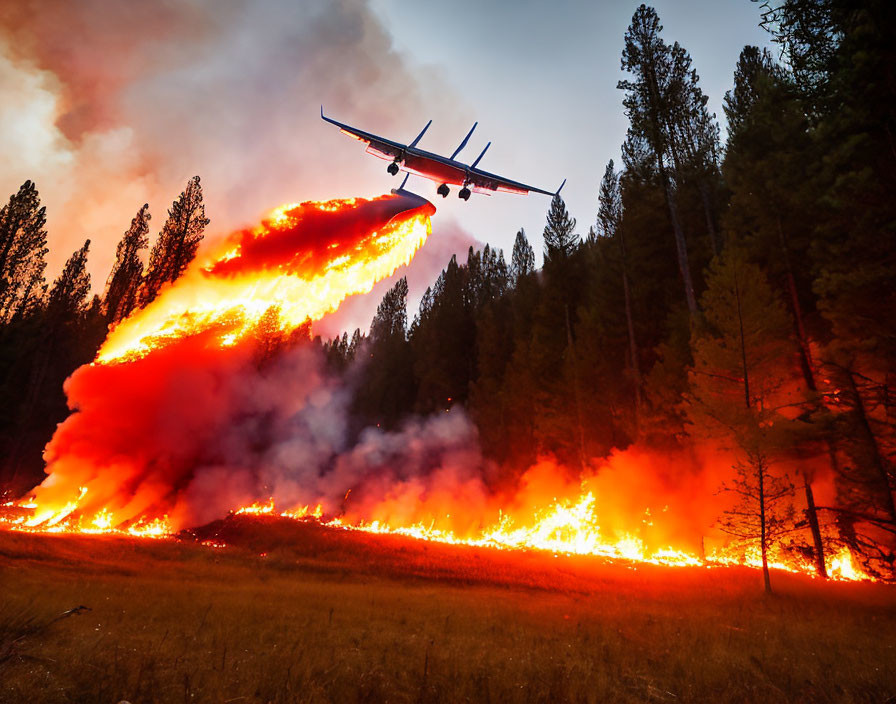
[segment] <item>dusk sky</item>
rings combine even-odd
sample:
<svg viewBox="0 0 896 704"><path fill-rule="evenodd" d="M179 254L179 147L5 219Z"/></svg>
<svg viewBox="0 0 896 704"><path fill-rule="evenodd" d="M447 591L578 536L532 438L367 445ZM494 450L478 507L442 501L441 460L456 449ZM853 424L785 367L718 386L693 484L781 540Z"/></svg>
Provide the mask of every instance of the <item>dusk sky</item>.
<svg viewBox="0 0 896 704"><path fill-rule="evenodd" d="M373 6L392 34L396 49L407 54L415 65L432 69L458 97L458 110L481 123L464 154L472 160L487 141L494 141L483 162L484 168L551 191L568 178L562 194L584 237L596 218L598 184L609 158L620 167L620 146L625 137L627 123L617 82L625 76L620 67L623 38L638 2L490 2L429 3L425 10L411 12L401 0L373 0ZM747 0L668 0L653 3L663 23L666 42L679 41L691 54L712 111L724 122L722 103L724 93L731 88L737 56L745 44L770 45L767 33L758 26L760 8ZM517 228L524 226L540 260L542 231L549 200L545 195L474 197L465 205L452 195L444 202L436 202L442 216L456 217L466 230L509 251ZM426 145L450 152L464 135L438 123L440 116L434 113L435 122L425 137ZM422 115L399 135L411 138L428 116ZM430 185L417 181L416 186L424 194Z"/></svg>
<svg viewBox="0 0 896 704"><path fill-rule="evenodd" d="M617 159L626 128L618 83L624 33L638 2L494 2L408 3L390 0L297 3L290 0L260 2L110 3L97 0L72 3L58 1L10 4L0 10L0 189L6 198L28 177L36 182L48 211L50 279L85 238L92 238L90 265L95 290L101 288L113 260L115 244L142 203L150 202L152 237L163 224L167 209L191 175L200 174L211 221L208 237L221 237L284 202L382 194L399 183L363 147L317 117L320 103L335 118L400 141L411 141L430 117L434 121L421 146L450 154L476 119L480 125L462 156L471 161L488 140L494 142L481 167L551 191L568 178L563 194L583 236L596 217L598 184L608 159ZM412 177L408 187L435 202L434 233L412 278L412 299L420 295L419 286L435 276L453 250L464 251L472 238L504 249L508 257L517 229L524 227L541 260L541 232L549 202L546 196L474 195L469 202L435 196L435 183ZM713 111L718 115L740 51L745 44L768 44L768 36L758 27L759 7L747 0L669 0L654 3L663 22L666 41L678 41L690 52ZM374 301L358 309L355 323L363 327Z"/></svg>

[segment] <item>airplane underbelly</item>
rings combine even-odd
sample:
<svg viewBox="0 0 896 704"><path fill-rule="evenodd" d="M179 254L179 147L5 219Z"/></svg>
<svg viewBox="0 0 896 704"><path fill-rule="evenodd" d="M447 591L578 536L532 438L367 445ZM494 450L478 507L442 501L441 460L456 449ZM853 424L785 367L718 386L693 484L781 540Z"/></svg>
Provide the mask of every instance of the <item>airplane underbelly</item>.
<svg viewBox="0 0 896 704"><path fill-rule="evenodd" d="M457 185L463 184L466 175L464 170L447 164L417 156L408 155L401 166L402 169L438 182Z"/></svg>

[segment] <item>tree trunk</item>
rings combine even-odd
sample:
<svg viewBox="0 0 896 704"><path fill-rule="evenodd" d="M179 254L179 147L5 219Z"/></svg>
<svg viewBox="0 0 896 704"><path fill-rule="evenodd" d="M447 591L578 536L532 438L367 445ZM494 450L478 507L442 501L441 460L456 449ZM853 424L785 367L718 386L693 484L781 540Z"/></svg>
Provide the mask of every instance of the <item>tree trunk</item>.
<svg viewBox="0 0 896 704"><path fill-rule="evenodd" d="M804 328L802 312L789 255L789 250L779 216L776 221L784 264L794 323L794 331L797 337L800 354L800 365L805 383L810 391L817 392L817 384L815 378L815 369L808 338ZM817 511L814 499L814 495L808 475L803 473L807 507L806 511L812 534L815 547L816 569L818 575L826 579L827 575L824 556L824 549L821 537ZM828 452L832 470L837 471L836 454L828 438Z"/></svg>
<svg viewBox="0 0 896 704"><path fill-rule="evenodd" d="M665 168L662 164L662 157L658 156L658 161L660 162L659 169L674 235L679 268L685 290L685 297L689 312L693 319L699 314L689 265L686 239L679 219L675 197L670 180Z"/></svg>
<svg viewBox="0 0 896 704"><path fill-rule="evenodd" d="M806 512L810 527L813 539L816 571L818 575L824 579L828 577L826 569L824 550L818 517L817 510L814 499L814 495L808 474L803 472L804 487L807 506Z"/></svg>
<svg viewBox="0 0 896 704"><path fill-rule="evenodd" d="M628 333L633 378L635 383L635 401L636 423L640 420L641 398L641 379L639 366L637 345L634 330L631 302L630 284L627 272L627 253L625 245L624 235L618 231L622 255L624 302Z"/></svg>
<svg viewBox="0 0 896 704"><path fill-rule="evenodd" d="M568 350L573 367L574 400L576 408L578 449L580 467L583 471L586 466L585 436L584 429L580 394L581 390L578 377L578 371L577 358L573 344L569 308L568 303L565 307L565 316Z"/></svg>
<svg viewBox="0 0 896 704"><path fill-rule="evenodd" d="M746 356L745 343L745 337L738 278L735 270L735 292L738 318L740 339L740 345L741 353L745 403L747 408L751 407L749 383L749 373Z"/></svg>
<svg viewBox="0 0 896 704"><path fill-rule="evenodd" d="M758 489L758 493L760 513L760 528L761 554L764 584L765 593L772 593L768 564L767 555L768 542L767 537L766 514L764 484L764 478L765 469L761 458L757 458Z"/></svg>
<svg viewBox="0 0 896 704"><path fill-rule="evenodd" d="M896 505L893 488L877 439L870 425L862 397L851 370L846 369L845 378L853 398L854 412L867 445L871 451L872 464L881 482L882 496L884 503L883 507L892 523L896 526Z"/></svg>
<svg viewBox="0 0 896 704"><path fill-rule="evenodd" d="M812 359L811 350L804 326L802 313L792 268L790 262L789 251L780 218L776 218L779 239L786 275L789 296L794 319L794 328L799 344L801 369L808 388L813 392L817 390L817 386L814 375L814 363Z"/></svg>
<svg viewBox="0 0 896 704"><path fill-rule="evenodd" d="M718 256L722 250L724 245L715 225L707 184L700 178L698 189L700 193L705 215L707 229L712 245L714 255Z"/></svg>
<svg viewBox="0 0 896 704"><path fill-rule="evenodd" d="M660 93L654 66L655 57L651 54L645 58L645 77L650 95L650 104L648 108L650 117L653 147L668 209L675 239L678 263L685 290L685 297L691 318L698 316L698 309L688 259L686 239L680 222L675 195L664 161L667 151L671 151L674 159L674 150L669 150L666 137L663 131L663 121L660 111Z"/></svg>

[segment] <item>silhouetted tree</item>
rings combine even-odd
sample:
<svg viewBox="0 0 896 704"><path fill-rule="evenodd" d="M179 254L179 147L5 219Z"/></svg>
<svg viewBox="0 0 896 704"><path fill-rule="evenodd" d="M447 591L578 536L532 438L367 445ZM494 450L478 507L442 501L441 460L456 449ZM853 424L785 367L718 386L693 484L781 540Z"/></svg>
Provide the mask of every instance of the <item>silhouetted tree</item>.
<svg viewBox="0 0 896 704"><path fill-rule="evenodd" d="M40 205L39 195L33 183L28 179L0 211L0 323L10 320L14 315L23 313L39 301L44 292L44 271L46 266L47 240L45 208Z"/></svg>
<svg viewBox="0 0 896 704"><path fill-rule="evenodd" d="M521 278L530 274L535 270L535 262L534 251L526 237L524 229L521 228L517 233L512 252L511 264L509 273L510 281L514 286Z"/></svg>
<svg viewBox="0 0 896 704"><path fill-rule="evenodd" d="M696 315L698 309L688 256L688 245L679 210L680 191L691 170L706 171L715 158L717 132L705 108L706 98L697 84L698 80L689 56L677 43L669 47L660 36L662 28L655 10L642 4L635 12L626 34L621 67L633 74L634 80L619 81L618 87L626 92L623 104L630 120L628 158L640 162L648 153L652 156L665 196L674 235L679 268L685 291L685 300L692 316Z"/></svg>
<svg viewBox="0 0 896 704"><path fill-rule="evenodd" d="M151 218L148 204L144 204L133 219L130 226L117 246L116 260L107 280L103 303L103 312L110 324L115 324L127 317L137 304L139 291L143 276L143 265L141 254L148 244L148 223Z"/></svg>
<svg viewBox="0 0 896 704"><path fill-rule="evenodd" d="M782 533L781 503L793 493L790 483L772 474L769 470L773 453L790 444L788 434L790 423L776 408L783 405L779 394L792 372L789 363L793 353L788 337L790 325L786 311L760 269L747 261L743 250L727 247L722 256L713 261L707 279L707 289L701 300L705 324L695 331L692 343L694 361L687 400L689 415L700 433L717 434L734 444L747 458L735 466L739 478L728 488L739 495L740 504L728 514L723 526L726 531L741 538L759 541L766 591L771 590L768 572L768 549Z"/></svg>
<svg viewBox="0 0 896 704"><path fill-rule="evenodd" d="M184 191L168 211L168 218L150 254L149 262L141 291L141 307L155 299L164 284L176 280L183 272L195 256L205 228L210 221L206 216L199 176L194 176L188 183Z"/></svg>
<svg viewBox="0 0 896 704"><path fill-rule="evenodd" d="M475 364L476 360L474 304L475 298L471 285L469 265L458 265L457 258L453 255L446 268L442 271L434 285L430 296L424 296L418 318L411 333L411 341L414 352L414 372L418 387L416 409L421 412L431 412L444 408L452 403L466 401L471 380L475 377ZM479 268L480 258L471 250L468 254L468 262L473 261L474 267Z"/></svg>
<svg viewBox="0 0 896 704"><path fill-rule="evenodd" d="M62 390L63 381L76 367L92 359L102 338L102 317L97 306L86 307L91 280L86 268L90 239L81 248L73 253L50 289L45 309L32 312L22 324L28 326L34 322L34 337L28 341L27 357L15 361L14 368L22 375L16 384L7 383L7 389L15 403L15 412L7 431L4 463L9 483L16 487L29 477L40 476L40 452L55 427L66 415L65 399Z"/></svg>
<svg viewBox="0 0 896 704"><path fill-rule="evenodd" d="M395 427L413 406L414 394L413 362L410 345L407 339L407 302L408 288L406 278L402 277L384 296L371 325L369 339L361 347L364 351L364 372L355 394L354 409L365 425L376 423L388 428Z"/></svg>
<svg viewBox="0 0 896 704"><path fill-rule="evenodd" d="M54 282L48 295L47 312L51 319L71 319L84 312L86 302L90 287L90 276L86 269L87 257L90 244L89 238L82 247L74 252L67 262L61 273Z"/></svg>
<svg viewBox="0 0 896 704"><path fill-rule="evenodd" d="M545 261L566 258L570 256L580 244L580 239L575 233L576 220L570 217L563 200L559 195L555 195L552 200L543 234L544 244L544 253Z"/></svg>
<svg viewBox="0 0 896 704"><path fill-rule="evenodd" d="M617 241L619 245L626 321L628 335L630 364L634 383L636 414L640 413L641 397L641 380L637 342L635 334L632 309L632 297L628 271L627 253L624 234L620 226L623 213L622 198L618 174L614 171L614 162L610 159L601 182L599 194L598 226L601 236Z"/></svg>

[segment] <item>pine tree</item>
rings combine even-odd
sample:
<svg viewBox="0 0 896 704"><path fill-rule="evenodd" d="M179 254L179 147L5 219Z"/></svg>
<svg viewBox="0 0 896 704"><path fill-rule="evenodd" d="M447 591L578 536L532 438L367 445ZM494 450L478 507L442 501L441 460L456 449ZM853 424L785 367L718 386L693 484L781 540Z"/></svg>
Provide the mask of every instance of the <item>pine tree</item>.
<svg viewBox="0 0 896 704"><path fill-rule="evenodd" d="M137 304L138 295L143 276L143 265L140 253L148 246L148 223L151 218L148 208L148 204L144 204L133 219L130 226L117 246L116 259L107 281L103 302L103 313L110 324L115 324L127 317Z"/></svg>
<svg viewBox="0 0 896 704"><path fill-rule="evenodd" d="M635 390L635 400L636 418L640 411L641 397L641 379L638 350L633 321L631 288L629 280L627 254L624 233L621 227L623 210L619 176L614 169L614 162L610 159L601 182L599 194L598 227L603 237L618 241L622 272L622 279L626 320L628 336L630 361Z"/></svg>
<svg viewBox="0 0 896 704"><path fill-rule="evenodd" d="M6 322L18 313L23 313L39 301L44 292L44 271L46 267L47 241L45 208L40 205L39 195L33 183L28 179L0 211L0 322Z"/></svg>
<svg viewBox="0 0 896 704"><path fill-rule="evenodd" d="M411 342L414 353L414 370L417 387L416 409L420 412L431 412L444 409L447 404L466 401L471 380L475 377L475 314L476 296L471 281L471 268L475 270L476 287L482 287L482 256L470 250L467 264L461 266L454 255L439 276L429 298L423 297L418 321L413 331Z"/></svg>
<svg viewBox="0 0 896 704"><path fill-rule="evenodd" d="M662 27L654 9L642 4L636 11L626 34L621 67L634 75L634 80L619 81L618 88L627 91L623 103L631 123L628 140L627 159L637 162L647 153L651 154L664 192L675 239L678 262L689 312L693 318L698 310L688 255L688 246L679 211L679 193L687 178L695 174L700 185L714 162L717 149L717 129L706 109L706 99L699 87L696 72L692 69L690 56L677 43L670 47L660 36ZM708 186L700 186L707 214L708 228L716 246L708 198Z"/></svg>
<svg viewBox="0 0 896 704"><path fill-rule="evenodd" d="M141 306L145 306L155 298L164 284L176 280L183 272L195 256L205 228L210 221L206 216L199 176L195 176L189 181L185 190L168 211L168 218L151 252L149 262L141 291Z"/></svg>
<svg viewBox="0 0 896 704"><path fill-rule="evenodd" d="M370 332L371 339L375 341L386 340L393 337L405 337L407 328L407 303L408 287L406 277L402 277L385 295L378 307L372 322Z"/></svg>
<svg viewBox="0 0 896 704"><path fill-rule="evenodd" d="M737 500L734 506L726 510L719 524L720 528L740 542L748 544L759 544L763 572L764 588L767 593L772 592L768 563L768 553L771 547L791 530L793 485L785 478L771 472L768 456L760 447L751 447L745 450L747 460L735 465L736 477L732 482L723 484L722 491L734 494Z"/></svg>
<svg viewBox="0 0 896 704"><path fill-rule="evenodd" d="M89 238L82 247L74 252L67 262L60 275L54 282L48 296L47 310L51 319L66 320L72 319L84 312L90 287L90 276L86 269L87 257L90 244Z"/></svg>
<svg viewBox="0 0 896 704"><path fill-rule="evenodd" d="M39 450L47 440L46 434L65 416L64 396L61 392L63 380L79 365L88 361L101 340L92 339L96 321L88 319L86 304L90 287L90 277L86 269L90 239L83 246L74 252L53 284L48 295L46 309L38 312L34 317L40 321L33 351L28 360L24 384L19 385L20 396L11 436L5 449L5 464L15 483L18 474L40 456Z"/></svg>
<svg viewBox="0 0 896 704"><path fill-rule="evenodd" d="M511 264L509 274L511 283L515 285L524 277L535 271L535 260L534 251L526 237L524 229L520 228L516 236L512 252Z"/></svg>
<svg viewBox="0 0 896 704"><path fill-rule="evenodd" d="M569 258L580 244L580 239L574 232L576 224L575 219L570 218L563 200L559 195L554 195L547 217L547 220L543 235L544 243L544 253L545 261Z"/></svg>
<svg viewBox="0 0 896 704"><path fill-rule="evenodd" d="M818 394L817 363L813 356L813 345L808 333L804 311L814 309L816 301L810 289L811 263L808 251L817 208L810 206L808 181L805 177L805 164L812 160L809 124L792 80L767 51L748 46L741 52L734 75L734 88L725 95L725 107L729 136L723 168L732 196L723 222L730 236L744 242L756 260L763 262L772 280L783 292L791 313L803 380L814 401L813 415L826 417ZM812 529L818 575L826 577L819 518L815 506L812 463L805 462L802 483L806 499L806 517ZM836 465L833 437L823 423L816 423L817 441L802 449L802 454L814 451Z"/></svg>
<svg viewBox="0 0 896 704"><path fill-rule="evenodd" d="M732 196L725 222L726 229L746 243L757 258L765 263L771 277L785 289L800 347L803 375L809 390L817 389L810 342L805 328L803 310L814 307L814 298L809 290L810 278L808 248L814 208L807 206L804 165L809 157L808 123L790 81L768 53L748 46L741 53L734 76L734 88L725 95L725 110L729 126L729 138L723 168Z"/></svg>
<svg viewBox="0 0 896 704"><path fill-rule="evenodd" d="M347 347L347 357L352 361L357 358L357 354L361 347L365 339L359 328L356 328Z"/></svg>
<svg viewBox="0 0 896 704"><path fill-rule="evenodd" d="M354 400L354 410L366 424L377 424L387 428L393 428L412 410L415 394L412 352L407 337L407 302L408 288L406 278L402 277L385 295L371 324L370 335L363 347L365 367ZM356 348L361 344L360 335L356 332L351 345Z"/></svg>
<svg viewBox="0 0 896 704"><path fill-rule="evenodd" d="M772 474L769 469L773 452L792 444L792 424L775 409L783 404L782 390L792 373L789 363L793 353L789 339L790 322L786 311L769 285L762 270L747 261L743 251L730 246L711 265L707 278L707 289L701 300L705 325L695 329L692 341L694 363L690 376L690 389L686 400L689 415L697 433L716 435L733 442L746 458L736 466L738 481L725 488L739 495L741 502L727 515L723 525L726 531L746 540L759 541L766 589L771 590L768 572L768 550L781 533L782 504L793 493L789 482Z"/></svg>

